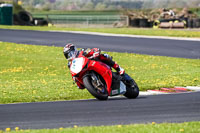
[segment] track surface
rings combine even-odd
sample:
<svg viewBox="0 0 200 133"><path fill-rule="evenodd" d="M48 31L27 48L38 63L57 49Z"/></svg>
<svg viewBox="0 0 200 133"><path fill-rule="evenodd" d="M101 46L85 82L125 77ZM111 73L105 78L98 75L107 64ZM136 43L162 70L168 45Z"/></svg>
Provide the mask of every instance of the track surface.
<svg viewBox="0 0 200 133"><path fill-rule="evenodd" d="M51 45L57 46L61 46L63 47L68 41L77 45L77 47L84 48L90 48L97 47L105 51L128 52L143 54L154 55L168 56L175 57L189 58L200 59L200 41L185 41L181 40L161 39L140 38L128 37L122 37L106 36L94 35L84 34L80 34L61 32L56 32L36 31L14 30L0 29L0 41L20 43L27 44L46 45L53 46Z"/></svg>
<svg viewBox="0 0 200 133"><path fill-rule="evenodd" d="M16 104L0 105L0 129L4 129L8 127L12 128L17 126L24 129L30 128L31 129L50 128L69 127L75 125L81 126L94 125L108 125L119 124L142 123L153 122L151 121L160 122L173 122L196 121L200 121L200 92L195 93L151 96L140 96L139 98L131 100L124 98L117 98L106 101L89 100L79 101L48 102L46 103L34 103ZM98 47L106 51L131 52L145 54L178 57L200 59L200 41L186 41L162 39L135 38L127 37L118 37L78 34L54 32L8 30L0 29L0 41L4 41L27 44L46 45L63 46L68 42L76 43L78 47Z"/></svg>
<svg viewBox="0 0 200 133"><path fill-rule="evenodd" d="M70 127L74 125L82 126L95 125L105 125L124 124L137 123L160 122L175 122L196 121L200 121L200 91L195 93L181 94L168 95L146 96L140 96L139 98L130 100L131 99L121 98L110 99L107 101L88 100L80 101L70 101L56 102L38 103L20 104L0 105L0 129L4 129L7 127L11 127L13 128L17 126L24 129L28 128L32 129L43 128L49 128Z"/></svg>

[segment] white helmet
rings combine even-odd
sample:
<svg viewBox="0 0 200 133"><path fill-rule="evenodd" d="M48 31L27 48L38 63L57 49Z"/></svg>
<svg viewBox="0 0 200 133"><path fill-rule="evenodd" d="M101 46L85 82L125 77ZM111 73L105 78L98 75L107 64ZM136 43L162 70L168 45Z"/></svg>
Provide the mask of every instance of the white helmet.
<svg viewBox="0 0 200 133"><path fill-rule="evenodd" d="M69 43L64 47L63 51L64 55L66 58L66 59L70 59L71 58L76 57L77 53L78 53L76 47L73 45L75 44Z"/></svg>

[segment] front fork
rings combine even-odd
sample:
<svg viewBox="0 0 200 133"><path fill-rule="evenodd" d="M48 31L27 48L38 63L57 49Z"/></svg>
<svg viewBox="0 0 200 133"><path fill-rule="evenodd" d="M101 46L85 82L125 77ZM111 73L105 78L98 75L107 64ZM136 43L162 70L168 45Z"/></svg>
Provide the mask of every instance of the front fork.
<svg viewBox="0 0 200 133"><path fill-rule="evenodd" d="M104 85L101 80L100 77L93 72L90 72L90 75L92 79L92 82L93 86L103 93L104 93L105 89L104 91L105 88Z"/></svg>
<svg viewBox="0 0 200 133"><path fill-rule="evenodd" d="M93 80L97 87L101 86L102 84L102 83L98 77L96 76L97 75L92 72L91 75L92 80Z"/></svg>

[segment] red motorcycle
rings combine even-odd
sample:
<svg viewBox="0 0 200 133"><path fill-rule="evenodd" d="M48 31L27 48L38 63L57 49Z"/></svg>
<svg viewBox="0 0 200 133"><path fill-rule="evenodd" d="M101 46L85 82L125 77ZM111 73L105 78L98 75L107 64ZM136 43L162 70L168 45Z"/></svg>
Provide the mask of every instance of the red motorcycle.
<svg viewBox="0 0 200 133"><path fill-rule="evenodd" d="M107 65L99 61L93 60L92 61L93 56L88 58L84 56L80 53L78 57L72 58L71 59L70 71L72 76L73 80L80 83L83 86L95 97L100 100L107 100L109 95L110 96L123 95L128 98L134 98L138 97L139 93L139 89L135 81L127 74L126 73L122 76L120 75L116 72L112 72L111 68Z"/></svg>

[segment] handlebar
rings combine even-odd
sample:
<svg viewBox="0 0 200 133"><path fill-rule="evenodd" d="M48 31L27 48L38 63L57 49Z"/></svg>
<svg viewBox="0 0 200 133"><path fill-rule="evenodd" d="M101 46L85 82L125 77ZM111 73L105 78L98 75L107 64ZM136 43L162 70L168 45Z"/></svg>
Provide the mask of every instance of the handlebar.
<svg viewBox="0 0 200 133"><path fill-rule="evenodd" d="M92 57L88 57L88 59L91 59L95 57L96 56L90 56Z"/></svg>

